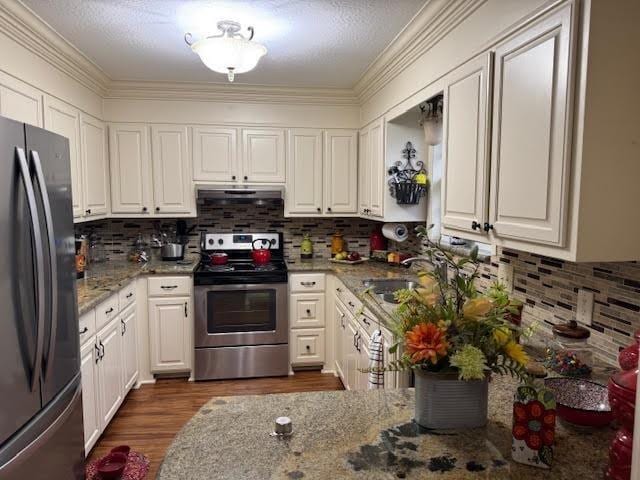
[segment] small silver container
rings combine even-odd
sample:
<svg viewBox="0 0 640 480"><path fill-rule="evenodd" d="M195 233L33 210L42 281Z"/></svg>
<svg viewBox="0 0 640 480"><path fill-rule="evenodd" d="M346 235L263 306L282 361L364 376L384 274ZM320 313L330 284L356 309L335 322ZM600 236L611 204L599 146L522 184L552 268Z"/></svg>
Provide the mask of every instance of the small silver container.
<svg viewBox="0 0 640 480"><path fill-rule="evenodd" d="M161 250L161 254L162 260L166 260L175 261L184 259L184 253L185 245L178 243L167 243L162 245Z"/></svg>
<svg viewBox="0 0 640 480"><path fill-rule="evenodd" d="M293 430L291 419L288 417L278 417L275 422L275 434L280 435L287 436L292 434Z"/></svg>

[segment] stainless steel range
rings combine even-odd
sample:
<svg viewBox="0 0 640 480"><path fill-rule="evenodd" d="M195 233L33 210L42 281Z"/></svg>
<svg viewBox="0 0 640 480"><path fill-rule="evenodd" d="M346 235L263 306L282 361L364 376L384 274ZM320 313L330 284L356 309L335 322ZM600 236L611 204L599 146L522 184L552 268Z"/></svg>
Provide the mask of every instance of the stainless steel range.
<svg viewBox="0 0 640 480"><path fill-rule="evenodd" d="M201 239L203 258L194 274L195 320L194 334L195 344L195 370L194 375L196 380L254 377L287 375L289 371L287 269L283 254L282 233L257 233L225 234L203 233ZM271 259L268 263L259 265L252 261L252 244L259 248L270 244ZM210 254L225 253L229 261L223 265L212 265Z"/></svg>

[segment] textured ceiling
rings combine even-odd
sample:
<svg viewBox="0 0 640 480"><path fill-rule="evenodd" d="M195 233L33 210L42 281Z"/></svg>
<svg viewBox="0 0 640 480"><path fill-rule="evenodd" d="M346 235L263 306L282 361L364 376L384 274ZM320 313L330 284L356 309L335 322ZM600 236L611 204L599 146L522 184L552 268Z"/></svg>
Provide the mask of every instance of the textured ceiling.
<svg viewBox="0 0 640 480"><path fill-rule="evenodd" d="M253 25L256 32L254 39L267 47L268 52L254 71L236 76L236 83L294 86L350 88L355 84L367 67L424 4L426 0L239 0L217 1L187 0L24 0L22 1L101 68L113 80L190 81L225 82L226 76L209 71L183 41L184 32L192 32L196 38L204 34L217 32L215 25L218 20L227 19L239 21L245 26Z"/></svg>

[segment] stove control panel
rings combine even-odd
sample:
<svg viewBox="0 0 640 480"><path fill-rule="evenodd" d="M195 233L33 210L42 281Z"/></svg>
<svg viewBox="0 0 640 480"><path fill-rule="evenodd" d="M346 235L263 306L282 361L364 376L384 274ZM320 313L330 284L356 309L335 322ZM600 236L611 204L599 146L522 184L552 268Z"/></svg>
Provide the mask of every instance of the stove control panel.
<svg viewBox="0 0 640 480"><path fill-rule="evenodd" d="M250 233L216 234L202 233L202 250L252 250L253 241L258 240L255 244L255 248L269 248L269 242L271 242L271 250L277 250L281 249L280 241L280 237L278 233Z"/></svg>

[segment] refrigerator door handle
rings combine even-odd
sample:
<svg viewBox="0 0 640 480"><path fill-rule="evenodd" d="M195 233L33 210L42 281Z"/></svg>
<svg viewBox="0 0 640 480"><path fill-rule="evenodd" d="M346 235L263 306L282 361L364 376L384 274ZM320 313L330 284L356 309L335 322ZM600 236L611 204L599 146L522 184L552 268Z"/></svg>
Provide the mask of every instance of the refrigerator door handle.
<svg viewBox="0 0 640 480"><path fill-rule="evenodd" d="M34 238L34 244L36 264L37 319L36 345L30 385L31 391L34 391L40 378L43 352L43 337L45 322L45 289L44 266L44 256L39 222L35 194L28 165L25 154L24 149L16 147L19 169L25 189Z"/></svg>
<svg viewBox="0 0 640 480"><path fill-rule="evenodd" d="M36 176L43 206L49 249L49 254L51 281L50 283L51 295L50 305L51 309L51 318L49 344L45 363L44 378L47 379L53 362L57 331L57 309L58 294L57 287L57 257L50 201L39 155L37 151L33 150L30 153Z"/></svg>

